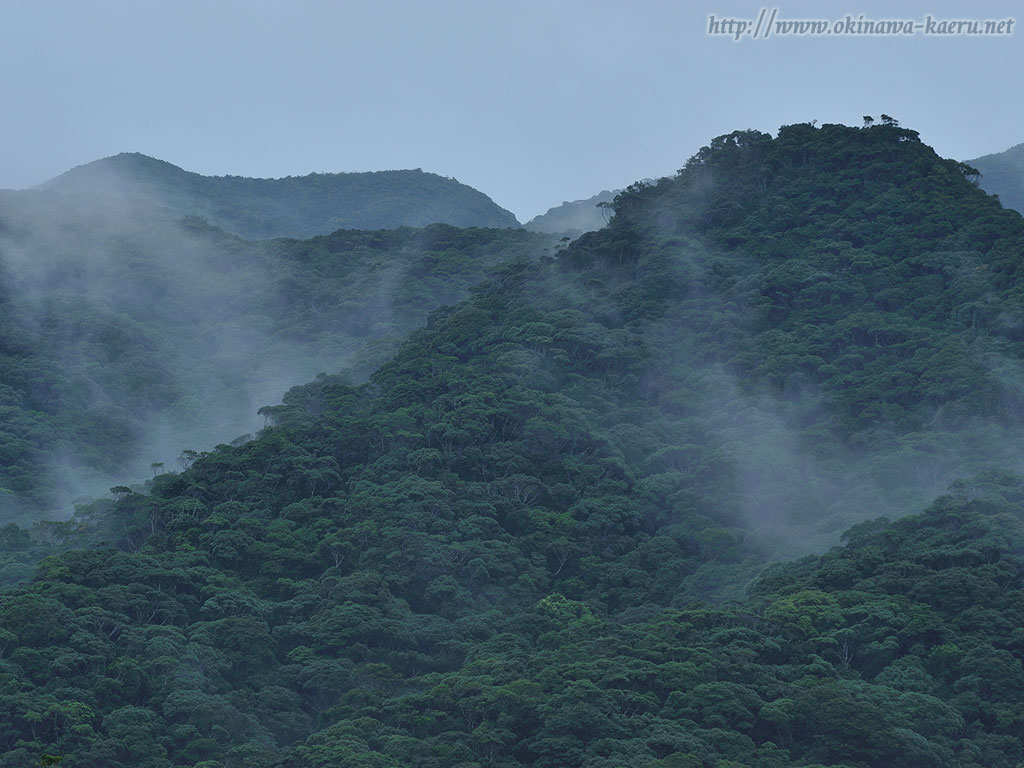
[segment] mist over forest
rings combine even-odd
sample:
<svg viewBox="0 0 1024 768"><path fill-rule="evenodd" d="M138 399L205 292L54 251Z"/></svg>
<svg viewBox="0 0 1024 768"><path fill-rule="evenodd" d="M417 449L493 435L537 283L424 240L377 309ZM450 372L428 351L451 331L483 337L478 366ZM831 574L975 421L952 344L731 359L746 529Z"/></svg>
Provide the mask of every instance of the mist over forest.
<svg viewBox="0 0 1024 768"><path fill-rule="evenodd" d="M444 224L374 232L344 231L308 240L247 240L214 226L179 199L178 184L144 171L169 165L120 155L111 171L104 160L75 170L38 189L0 194L0 251L3 255L2 351L5 462L0 468L0 520L71 515L73 501L105 494L111 486L141 481L162 469L177 469L183 451L195 452L254 434L265 422L257 409L279 403L286 390L324 373L345 370L354 381L363 379L398 342L404 332L421 324L431 308L460 299L499 261L542 253L549 240L513 230L456 230ZM432 196L428 208L419 212L399 199L405 218L430 217L433 209L462 198L458 189L453 199ZM229 197L220 201L219 215L228 222L241 203ZM492 220L468 210L462 219ZM293 219L305 214L303 206L293 203ZM119 165L127 160L135 173L128 176ZM392 179L378 191L387 196Z"/></svg>
<svg viewBox="0 0 1024 768"><path fill-rule="evenodd" d="M943 157L888 115L859 127L811 122L721 135L664 177L554 208L523 227L481 192L419 170L269 180L200 176L143 155L121 155L77 168L35 189L0 194L0 766L468 768L1019 767L1024 757L1024 301L1024 218L986 182L986 169ZM999 171L1019 185L1024 169Z"/></svg>

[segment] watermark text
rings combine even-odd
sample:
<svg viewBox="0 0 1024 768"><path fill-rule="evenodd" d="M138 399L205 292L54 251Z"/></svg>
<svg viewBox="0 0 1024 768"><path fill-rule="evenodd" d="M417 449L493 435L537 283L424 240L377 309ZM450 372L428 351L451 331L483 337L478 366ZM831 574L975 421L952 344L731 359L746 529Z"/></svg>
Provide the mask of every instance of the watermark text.
<svg viewBox="0 0 1024 768"><path fill-rule="evenodd" d="M880 19L868 18L863 14L849 14L833 19L791 19L779 18L779 8L762 8L756 18L739 18L708 15L707 34L728 37L736 41L743 39L768 39L774 37L820 36L1009 36L1013 34L1016 20L1012 18L994 19L946 19L927 15L919 19Z"/></svg>

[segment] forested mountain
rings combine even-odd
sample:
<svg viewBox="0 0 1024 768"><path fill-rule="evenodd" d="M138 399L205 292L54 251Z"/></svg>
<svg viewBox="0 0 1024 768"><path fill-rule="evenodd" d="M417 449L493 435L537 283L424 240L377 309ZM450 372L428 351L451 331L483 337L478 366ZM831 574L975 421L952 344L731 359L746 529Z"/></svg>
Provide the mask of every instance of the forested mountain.
<svg viewBox="0 0 1024 768"><path fill-rule="evenodd" d="M967 162L968 164L978 169L982 175L980 184L988 193L998 195L1004 206L1024 213L1024 144L1019 144L1003 152L984 156Z"/></svg>
<svg viewBox="0 0 1024 768"><path fill-rule="evenodd" d="M1024 321L1020 274L1024 221L973 185L971 167L938 157L912 132L890 123L869 128L785 126L776 137L745 130L715 139L673 178L632 186L616 197L611 223L546 257L510 259L459 304L437 310L363 383L327 375L290 391L256 439L203 452L190 466L81 509L70 523L2 530L3 576L12 584L0 597L0 765L144 766L665 768L935 766L1011 768L1023 761L1024 480L1017 476L1024 415L1020 374ZM783 564L780 554L810 547L820 552Z"/></svg>
<svg viewBox="0 0 1024 768"><path fill-rule="evenodd" d="M460 227L518 228L515 216L475 189L451 179L416 169L359 173L313 173L306 176L271 179L203 176L139 153L126 153L81 165L42 185L41 189L78 196L104 197L116 200L143 200L170 211L174 216L200 215L219 228L250 238L294 237L303 238L328 234L338 229L387 229L405 226L422 227L438 222Z"/></svg>
<svg viewBox="0 0 1024 768"><path fill-rule="evenodd" d="M151 476L151 463L171 469L182 450L203 450L254 431L263 424L256 411L318 373L348 370L354 381L365 378L409 330L422 324L431 308L463 298L491 267L513 255L538 256L551 240L519 230L456 229L446 225L373 232L344 230L308 240L246 241L213 228L200 218L170 219L163 210L140 202L66 196L40 191L0 196L0 521L70 514L70 501L84 494L105 494L110 486Z"/></svg>
<svg viewBox="0 0 1024 768"><path fill-rule="evenodd" d="M565 201L561 205L550 208L546 213L538 215L523 225L530 231L554 234L564 234L574 238L585 232L597 230L605 226L611 212L600 204L609 204L621 190L609 191L605 190L585 200Z"/></svg>

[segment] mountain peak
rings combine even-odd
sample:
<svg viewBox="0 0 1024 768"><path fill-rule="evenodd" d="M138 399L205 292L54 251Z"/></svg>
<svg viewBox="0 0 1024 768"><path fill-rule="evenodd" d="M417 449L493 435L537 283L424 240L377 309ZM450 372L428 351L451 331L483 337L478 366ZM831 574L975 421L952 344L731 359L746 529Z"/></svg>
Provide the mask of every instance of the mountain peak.
<svg viewBox="0 0 1024 768"><path fill-rule="evenodd" d="M83 188L96 183L98 179L114 175L139 181L154 180L160 176L177 175L199 176L170 163L138 152L124 152L79 165L41 184L38 188L68 190L69 186L76 189Z"/></svg>
<svg viewBox="0 0 1024 768"><path fill-rule="evenodd" d="M41 185L41 189L62 193L140 199L168 210L174 216L199 215L221 229L252 238L287 237L303 238L345 229L383 229L404 226L422 227L436 222L463 227L519 227L516 217L481 192L455 180L417 169L351 173L311 173L305 176L271 179L234 176L204 176L138 152L126 152L78 166Z"/></svg>

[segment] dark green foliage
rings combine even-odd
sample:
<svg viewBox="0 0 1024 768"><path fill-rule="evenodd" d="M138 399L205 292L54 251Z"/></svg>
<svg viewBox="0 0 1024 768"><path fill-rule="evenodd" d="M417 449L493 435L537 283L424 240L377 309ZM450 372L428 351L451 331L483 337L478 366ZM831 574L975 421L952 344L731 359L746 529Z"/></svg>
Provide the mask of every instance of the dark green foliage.
<svg viewBox="0 0 1024 768"><path fill-rule="evenodd" d="M638 279L626 288L636 296L625 305L637 318L658 318L662 326L659 378L675 390L658 394L662 407L686 415L747 411L729 425L747 441L749 451L775 454L754 460L758 515L813 518L822 533L839 531L856 513L867 516L924 503L952 477L967 476L991 465L1015 466L1022 443L1019 322L1022 312L1019 272L1024 240L1020 217L975 188L964 165L938 158L912 131L885 124L868 129L803 125L784 126L776 139L754 132L738 132L718 139L689 162L677 179L630 187L616 199L617 216L605 238L565 254L598 270L628 263ZM697 368L727 393L708 402L691 384ZM694 230L710 242L700 249L691 245Z"/></svg>
<svg viewBox="0 0 1024 768"><path fill-rule="evenodd" d="M549 240L520 230L455 229L444 225L374 232L342 231L304 241L247 242L193 219L167 221L159 212L143 207L132 217L102 201L77 201L40 194L38 198L18 197L0 212L8 234L0 236L0 261L5 276L0 292L0 520L37 518L46 510L67 511L76 495L102 493L113 484L144 479L154 461L173 469L174 457L187 446L206 447L258 428L257 409L318 372L346 369L358 381L389 355L405 332L423 323L430 309L460 299L500 260L537 257Z"/></svg>
<svg viewBox="0 0 1024 768"><path fill-rule="evenodd" d="M181 474L159 474L143 489L115 488L113 498L83 508L29 581L0 593L0 767L60 757L75 766L334 766L658 768L940 766L1011 768L1023 762L1024 480L998 468L1014 450L1022 414L1010 375L1019 362L1017 267L1024 226L904 129L885 124L871 128L789 126L776 139L747 132L717 139L675 179L632 186L616 198L614 221L547 258L511 261L474 288L466 302L436 310L364 383L326 374L290 391L256 439L185 456ZM840 535L843 546L787 563L769 563L777 537L800 536L796 550ZM281 257L312 268L331 251L328 242L282 245ZM24 562L43 554L18 529L3 529L7 548ZM951 480L950 490L928 506L912 502ZM877 515L883 507L898 514L926 511L892 522Z"/></svg>

